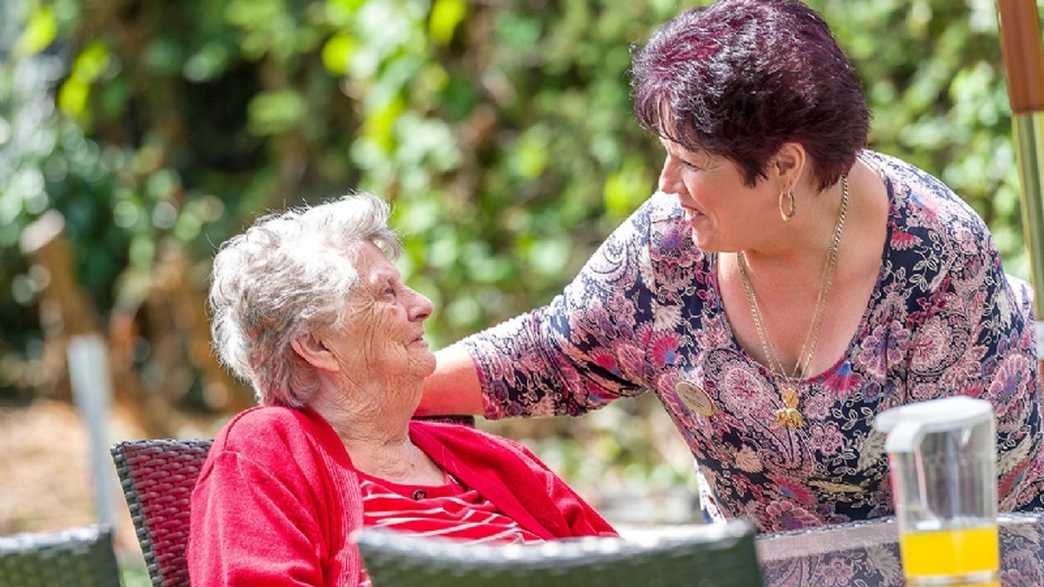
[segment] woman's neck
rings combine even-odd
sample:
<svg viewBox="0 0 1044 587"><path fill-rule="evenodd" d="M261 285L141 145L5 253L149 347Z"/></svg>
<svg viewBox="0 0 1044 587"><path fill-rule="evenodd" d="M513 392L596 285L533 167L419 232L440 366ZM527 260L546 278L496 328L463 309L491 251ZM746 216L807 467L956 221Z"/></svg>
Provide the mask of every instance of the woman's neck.
<svg viewBox="0 0 1044 587"><path fill-rule="evenodd" d="M420 397L420 382L410 387L415 389L404 389L400 385L409 385L403 381L395 390L374 382L368 385L336 384L324 384L309 405L333 427L350 455L354 466L369 474L393 480L407 480L413 478L419 470L429 463L426 456L411 441L409 435L409 423Z"/></svg>
<svg viewBox="0 0 1044 587"><path fill-rule="evenodd" d="M799 290L803 287L820 284L828 250L837 224L842 198L842 187L840 181L822 192L803 201L804 206L793 219L761 245L756 245L742 252L755 284L769 283L776 287ZM882 242L888 211L887 192L879 173L858 158L848 174L849 200L836 270L835 284L867 271L874 272L880 260Z"/></svg>
<svg viewBox="0 0 1044 587"><path fill-rule="evenodd" d="M820 192L801 199L798 212L789 223L784 224L772 234L766 234L764 241L742 251L752 273L772 273L782 271L800 280L817 277L822 270L825 256L837 227L843 196L842 180ZM863 200L859 195L871 192L873 183L881 180L858 159L848 174L848 207L845 224L845 240L851 239L863 214Z"/></svg>

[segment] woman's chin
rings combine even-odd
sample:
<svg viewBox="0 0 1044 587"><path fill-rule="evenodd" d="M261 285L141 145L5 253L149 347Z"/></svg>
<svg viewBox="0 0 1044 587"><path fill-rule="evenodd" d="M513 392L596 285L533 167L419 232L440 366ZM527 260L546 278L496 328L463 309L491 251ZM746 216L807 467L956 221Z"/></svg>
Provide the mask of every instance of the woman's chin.
<svg viewBox="0 0 1044 587"><path fill-rule="evenodd" d="M411 361L411 372L416 376L424 379L433 374L436 368L436 359L434 354L429 351L424 357L417 357L415 360Z"/></svg>
<svg viewBox="0 0 1044 587"><path fill-rule="evenodd" d="M708 252L720 252L725 250L712 232L707 230L701 231L694 228L691 231L691 237L693 242L701 251Z"/></svg>

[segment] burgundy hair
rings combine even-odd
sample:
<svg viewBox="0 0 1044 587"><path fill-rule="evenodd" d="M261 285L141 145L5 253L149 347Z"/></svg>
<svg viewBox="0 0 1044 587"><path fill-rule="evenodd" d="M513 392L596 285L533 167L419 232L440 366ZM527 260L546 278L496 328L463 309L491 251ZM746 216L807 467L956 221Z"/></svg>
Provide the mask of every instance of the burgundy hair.
<svg viewBox="0 0 1044 587"><path fill-rule="evenodd" d="M822 18L798 0L719 0L709 7L690 9L658 28L645 46L634 50L632 69L635 114L643 128L692 150L702 150L731 159L741 167L747 184L753 186L765 172L770 159L785 142L799 142L809 154L821 190L835 183L854 163L857 153L866 143L870 117L859 80Z"/></svg>

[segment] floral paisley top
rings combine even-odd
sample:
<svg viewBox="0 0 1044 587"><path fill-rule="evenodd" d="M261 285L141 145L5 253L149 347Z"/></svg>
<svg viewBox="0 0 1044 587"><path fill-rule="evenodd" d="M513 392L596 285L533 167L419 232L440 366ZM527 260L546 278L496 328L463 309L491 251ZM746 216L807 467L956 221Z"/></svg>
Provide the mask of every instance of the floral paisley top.
<svg viewBox="0 0 1044 587"><path fill-rule="evenodd" d="M724 311L716 278L716 254L697 249L676 199L662 194L653 196L607 239L564 292L548 305L464 339L479 372L487 417L576 415L649 390L657 394L694 454L705 487L704 504L712 516L747 516L766 532L869 518L892 513L892 504L883 436L872 429L875 414L905 403L963 393L991 401L997 418L1000 510L1042 507L1041 420L1028 286L1007 280L986 226L973 210L937 179L902 161L865 150L859 157L884 179L890 203L886 241L878 279L861 322L844 355L827 371L799 382L798 394L805 425L796 429L776 427L772 414L783 405L770 372L738 346Z"/></svg>

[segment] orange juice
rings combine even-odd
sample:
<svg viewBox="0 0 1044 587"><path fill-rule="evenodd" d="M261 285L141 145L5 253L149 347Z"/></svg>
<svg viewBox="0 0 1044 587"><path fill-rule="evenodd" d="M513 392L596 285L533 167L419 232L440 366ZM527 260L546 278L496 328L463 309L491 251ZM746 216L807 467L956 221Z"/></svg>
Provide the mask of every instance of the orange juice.
<svg viewBox="0 0 1044 587"><path fill-rule="evenodd" d="M978 527L904 532L900 534L900 548L905 574L912 584L917 584L918 578L939 577L958 577L970 575L983 576L992 573L994 579L999 570L999 551L997 526L992 524ZM988 580L980 583L964 583L969 585L995 586L999 582Z"/></svg>

